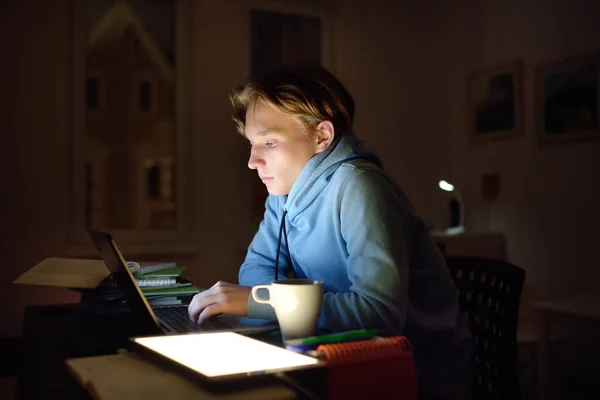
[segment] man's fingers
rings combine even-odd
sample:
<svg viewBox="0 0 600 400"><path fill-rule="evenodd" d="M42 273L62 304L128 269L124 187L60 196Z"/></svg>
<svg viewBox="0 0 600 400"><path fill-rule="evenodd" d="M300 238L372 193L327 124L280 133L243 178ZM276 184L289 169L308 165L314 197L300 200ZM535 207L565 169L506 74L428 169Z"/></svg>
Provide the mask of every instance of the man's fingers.
<svg viewBox="0 0 600 400"><path fill-rule="evenodd" d="M224 303L214 303L204 308L202 312L200 313L198 318L197 323L200 324L207 319L213 316L218 315L223 313Z"/></svg>
<svg viewBox="0 0 600 400"><path fill-rule="evenodd" d="M198 321L200 315L206 308L218 303L225 302L226 300L226 294L219 292L214 294L203 292L204 296L198 296L193 299L192 303L188 309L190 319L194 321Z"/></svg>
<svg viewBox="0 0 600 400"><path fill-rule="evenodd" d="M188 313L190 320L195 320L194 317L195 312L197 303L199 298L203 293L202 292L195 295L190 302L188 306Z"/></svg>
<svg viewBox="0 0 600 400"><path fill-rule="evenodd" d="M236 286L225 282L219 281L214 285L210 288L196 295L193 299L188 309L190 317L194 316L193 320L197 320L198 315L203 309L209 305L223 300L223 298L226 294L232 290L232 286Z"/></svg>
<svg viewBox="0 0 600 400"><path fill-rule="evenodd" d="M214 296L210 293L210 289L205 291L197 294L193 298L188 307L188 313L191 320L197 321L199 315L206 306L210 305L212 301L211 298Z"/></svg>
<svg viewBox="0 0 600 400"><path fill-rule="evenodd" d="M213 315L222 314L243 315L247 315L247 302L250 288L237 285L226 282L220 281L210 288L194 296L188 307L188 312L190 320L200 323Z"/></svg>

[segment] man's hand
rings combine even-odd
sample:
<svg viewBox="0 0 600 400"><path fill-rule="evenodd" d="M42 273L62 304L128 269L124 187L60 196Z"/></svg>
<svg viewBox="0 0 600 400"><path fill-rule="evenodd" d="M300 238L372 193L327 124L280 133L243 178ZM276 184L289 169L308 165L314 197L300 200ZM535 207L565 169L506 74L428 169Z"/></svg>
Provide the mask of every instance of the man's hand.
<svg viewBox="0 0 600 400"><path fill-rule="evenodd" d="M251 287L235 285L227 282L220 281L208 289L195 295L189 305L188 310L190 319L200 324L203 321L212 316L222 314L226 314L238 316L247 316L248 308L248 298L251 291Z"/></svg>

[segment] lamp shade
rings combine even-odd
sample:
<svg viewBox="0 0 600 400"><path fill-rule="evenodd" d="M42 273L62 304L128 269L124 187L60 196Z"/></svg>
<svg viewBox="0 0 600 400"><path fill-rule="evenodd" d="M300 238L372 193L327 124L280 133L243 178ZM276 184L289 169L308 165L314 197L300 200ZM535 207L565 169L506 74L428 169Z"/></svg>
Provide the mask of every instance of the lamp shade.
<svg viewBox="0 0 600 400"><path fill-rule="evenodd" d="M462 233L464 230L464 207L462 197L458 189L456 189L454 185L449 182L445 180L440 180L438 183L439 188L447 192L452 192L452 197L449 203L450 218L449 225L448 230L447 228L448 233Z"/></svg>
<svg viewBox="0 0 600 400"><path fill-rule="evenodd" d="M442 190L450 192L454 191L455 189L454 185L445 180L440 180L438 184L438 185Z"/></svg>

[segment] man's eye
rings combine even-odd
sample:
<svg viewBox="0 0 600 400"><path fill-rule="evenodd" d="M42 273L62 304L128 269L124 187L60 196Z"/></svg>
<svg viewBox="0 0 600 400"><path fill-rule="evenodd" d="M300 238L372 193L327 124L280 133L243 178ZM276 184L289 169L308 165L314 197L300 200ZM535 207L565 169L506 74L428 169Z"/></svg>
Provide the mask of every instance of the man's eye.
<svg viewBox="0 0 600 400"><path fill-rule="evenodd" d="M268 141L270 142L265 142L265 146L268 147L272 147L277 143L273 141Z"/></svg>

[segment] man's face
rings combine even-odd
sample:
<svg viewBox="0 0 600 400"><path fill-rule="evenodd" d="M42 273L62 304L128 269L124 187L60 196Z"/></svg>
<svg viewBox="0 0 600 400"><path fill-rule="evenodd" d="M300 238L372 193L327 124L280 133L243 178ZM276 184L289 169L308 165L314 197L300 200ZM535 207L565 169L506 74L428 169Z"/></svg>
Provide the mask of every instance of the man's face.
<svg viewBox="0 0 600 400"><path fill-rule="evenodd" d="M248 163L248 168L257 170L259 177L266 186L268 191L272 195L287 195L307 162L318 152L318 140L316 136L304 131L299 123L295 118L278 111L261 101L250 103L246 115L245 135L252 146Z"/></svg>

